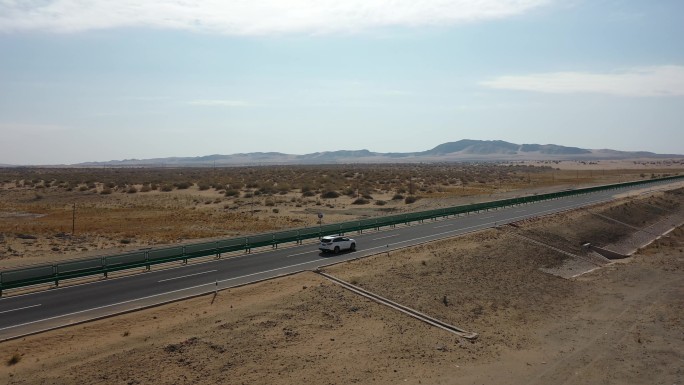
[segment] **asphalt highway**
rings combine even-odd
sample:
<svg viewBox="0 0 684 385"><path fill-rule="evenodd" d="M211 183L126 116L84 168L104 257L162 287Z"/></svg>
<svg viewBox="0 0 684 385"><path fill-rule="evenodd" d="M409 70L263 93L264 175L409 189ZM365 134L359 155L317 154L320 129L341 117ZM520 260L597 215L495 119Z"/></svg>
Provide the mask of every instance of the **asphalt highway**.
<svg viewBox="0 0 684 385"><path fill-rule="evenodd" d="M288 274L314 269L343 261L391 251L405 247L459 235L529 218L545 215L612 200L616 194L624 193L630 190L661 189L667 184L661 182L645 186L606 191L516 206L508 208L398 226L377 231L367 230L360 234L352 233L344 234L355 239L358 251L323 255L317 250L318 243L313 240L302 245L284 244L275 249L267 248L253 251L249 254L233 254L216 260L207 258L203 262L186 264L174 263L142 273L49 289L22 295L6 295L0 299L0 341L161 304Z"/></svg>

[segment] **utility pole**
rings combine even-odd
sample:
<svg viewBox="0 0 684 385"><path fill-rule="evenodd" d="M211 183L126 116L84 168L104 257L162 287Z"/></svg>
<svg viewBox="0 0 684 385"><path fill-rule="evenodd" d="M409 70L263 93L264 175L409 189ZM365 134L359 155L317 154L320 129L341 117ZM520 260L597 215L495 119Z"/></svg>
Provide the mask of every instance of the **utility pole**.
<svg viewBox="0 0 684 385"><path fill-rule="evenodd" d="M319 238L322 237L322 229L323 213L320 212L316 215L318 216L319 232Z"/></svg>
<svg viewBox="0 0 684 385"><path fill-rule="evenodd" d="M72 236L75 235L75 213L76 205L77 204L73 203L72 216Z"/></svg>

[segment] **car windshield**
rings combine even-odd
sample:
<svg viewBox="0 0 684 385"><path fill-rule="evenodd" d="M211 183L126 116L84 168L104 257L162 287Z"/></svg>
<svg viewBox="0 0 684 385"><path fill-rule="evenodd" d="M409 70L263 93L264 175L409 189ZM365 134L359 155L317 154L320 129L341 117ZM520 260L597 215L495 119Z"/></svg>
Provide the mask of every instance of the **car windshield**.
<svg viewBox="0 0 684 385"><path fill-rule="evenodd" d="M323 243L328 243L332 242L332 240L327 238L324 238L320 241Z"/></svg>

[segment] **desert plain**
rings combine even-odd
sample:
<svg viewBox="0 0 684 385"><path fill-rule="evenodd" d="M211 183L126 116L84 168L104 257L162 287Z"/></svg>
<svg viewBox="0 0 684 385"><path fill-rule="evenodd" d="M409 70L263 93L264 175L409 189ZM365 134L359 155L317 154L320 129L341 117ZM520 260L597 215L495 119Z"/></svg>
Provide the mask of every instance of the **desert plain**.
<svg viewBox="0 0 684 385"><path fill-rule="evenodd" d="M351 384L678 384L684 382L684 187L681 182L664 189L618 197L615 201L364 258L326 268L326 273L479 335L471 341L426 324L354 294L310 271L170 304L0 343L0 384ZM116 181L116 170L60 170L6 171L0 172L0 267L6 268L163 244L314 225L318 211L329 221L432 208L562 189L677 174L682 164L635 161L621 166L551 164L336 166L293 168L250 168L223 170L158 170L157 179L146 170L121 170ZM590 242L629 257L608 262L581 245Z"/></svg>

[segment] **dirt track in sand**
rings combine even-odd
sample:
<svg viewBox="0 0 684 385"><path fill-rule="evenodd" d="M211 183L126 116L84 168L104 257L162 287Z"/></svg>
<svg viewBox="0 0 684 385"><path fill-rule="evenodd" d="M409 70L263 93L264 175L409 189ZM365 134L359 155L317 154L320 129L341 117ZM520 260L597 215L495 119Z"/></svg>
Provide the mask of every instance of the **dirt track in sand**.
<svg viewBox="0 0 684 385"><path fill-rule="evenodd" d="M684 196L681 192L659 194L520 223L518 228L494 229L334 266L327 272L440 319L480 334L472 343L354 295L310 272L234 289L199 298L0 344L0 384L286 384L305 383L328 384L372 383L445 384L671 384L684 382L684 317L684 228L680 227L630 258L573 279L562 279L539 270L561 266L570 257L536 244L522 241L515 234L530 236L575 254L587 253L578 245L585 240L608 247L635 234L634 228L658 223L665 214L681 213ZM20 362L6 366L13 356Z"/></svg>

